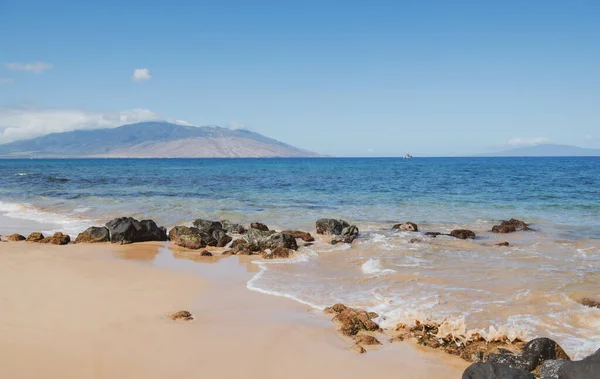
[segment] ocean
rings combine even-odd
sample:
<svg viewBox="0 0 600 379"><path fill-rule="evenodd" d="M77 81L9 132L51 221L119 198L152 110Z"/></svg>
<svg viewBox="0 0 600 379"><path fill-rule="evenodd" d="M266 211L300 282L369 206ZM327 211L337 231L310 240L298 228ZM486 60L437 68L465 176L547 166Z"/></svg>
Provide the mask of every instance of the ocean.
<svg viewBox="0 0 600 379"><path fill-rule="evenodd" d="M574 358L594 352L600 344L600 309L586 308L576 302L583 297L597 297L600 280L600 157L564 158L411 158L213 159L102 159L0 160L0 234L62 231L74 235L92 225L100 225L119 215L153 219L160 225L188 224L196 218L225 219L246 224L257 220L277 229L301 229L314 232L316 220L323 217L340 218L356 224L362 232L354 245L329 245L323 242L300 248L294 260L267 262L256 260L260 270L248 283L248 289L291 298L320 309L338 302L376 311L383 326L426 320L464 322L468 328L515 335L546 336L556 339ZM492 226L509 217L527 221L535 231L500 235L490 233ZM465 241L447 237L429 238L420 233L428 231L447 232L457 228L472 229L479 238ZM391 231L393 223L411 221L419 224L419 233ZM502 241L511 242L507 248L493 245Z"/></svg>

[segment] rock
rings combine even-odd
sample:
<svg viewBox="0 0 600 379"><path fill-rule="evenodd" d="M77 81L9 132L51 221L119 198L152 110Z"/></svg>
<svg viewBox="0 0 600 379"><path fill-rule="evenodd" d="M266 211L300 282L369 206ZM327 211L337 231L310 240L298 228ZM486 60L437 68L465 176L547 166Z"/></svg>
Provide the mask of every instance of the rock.
<svg viewBox="0 0 600 379"><path fill-rule="evenodd" d="M258 222L254 222L250 224L250 228L252 229L256 229L262 231L269 231L269 229L265 224Z"/></svg>
<svg viewBox="0 0 600 379"><path fill-rule="evenodd" d="M257 251L269 249L273 250L279 247L295 250L299 249L298 248L295 238L288 234L282 232L278 233L271 231L262 231L255 228L251 228L244 237L247 244L244 248L253 251Z"/></svg>
<svg viewBox="0 0 600 379"><path fill-rule="evenodd" d="M462 376L462 379L535 379L534 375L524 370L516 369L497 363L474 363L465 370Z"/></svg>
<svg viewBox="0 0 600 379"><path fill-rule="evenodd" d="M406 223L401 223L393 225L392 229L401 231L405 231L418 232L418 225L412 222L404 222Z"/></svg>
<svg viewBox="0 0 600 379"><path fill-rule="evenodd" d="M202 238L197 234L191 233L189 234L184 234L179 236L176 245L189 249L195 250L200 249L206 247L206 244Z"/></svg>
<svg viewBox="0 0 600 379"><path fill-rule="evenodd" d="M558 379L583 379L600 378L600 349L593 354L579 361L567 361L558 369Z"/></svg>
<svg viewBox="0 0 600 379"><path fill-rule="evenodd" d="M104 227L90 227L78 235L75 241L77 243L95 243L110 242L110 234L108 228Z"/></svg>
<svg viewBox="0 0 600 379"><path fill-rule="evenodd" d="M583 298L578 302L581 304L588 307L596 308L600 308L600 301L589 298ZM10 241L10 236L9 239Z"/></svg>
<svg viewBox="0 0 600 379"><path fill-rule="evenodd" d="M189 311L183 310L182 310L169 315L167 316L172 320L183 320L188 321L193 320L193 316L192 315Z"/></svg>
<svg viewBox="0 0 600 379"><path fill-rule="evenodd" d="M561 360L547 360L542 363L540 371L540 379L559 379L559 370L564 364L564 363L569 361Z"/></svg>
<svg viewBox="0 0 600 379"><path fill-rule="evenodd" d="M289 258L291 254L292 250L282 247L277 247L268 254L265 251L262 255L264 259L276 259Z"/></svg>
<svg viewBox="0 0 600 379"><path fill-rule="evenodd" d="M295 238L300 239L301 239L306 242L312 242L315 240L310 233L302 231L296 230L294 231L290 230L286 230L281 233L283 233L288 234Z"/></svg>
<svg viewBox="0 0 600 379"><path fill-rule="evenodd" d="M31 242L39 242L43 240L44 239L44 235L42 233L38 232L32 232L26 239L26 241Z"/></svg>
<svg viewBox="0 0 600 379"><path fill-rule="evenodd" d="M8 241L15 242L26 240L26 237L23 236L19 234L13 234L7 237Z"/></svg>
<svg viewBox="0 0 600 379"><path fill-rule="evenodd" d="M358 352L356 353L362 354L366 353L366 350L361 346L357 344L355 344L354 346L353 344L352 350Z"/></svg>
<svg viewBox="0 0 600 379"><path fill-rule="evenodd" d="M443 233L437 232L428 232L424 233L425 236L429 236L430 237L435 238L440 235L444 235Z"/></svg>
<svg viewBox="0 0 600 379"><path fill-rule="evenodd" d="M213 254L209 251L205 251L207 250L203 251L202 250L201 256L213 256Z"/></svg>
<svg viewBox="0 0 600 379"><path fill-rule="evenodd" d="M347 307L342 304L337 304L332 307L326 308L325 313L335 313L333 321L342 333L347 336L355 336L361 331L379 331L380 329L378 324L371 320L373 315L363 310Z"/></svg>
<svg viewBox="0 0 600 379"><path fill-rule="evenodd" d="M518 231L527 231L531 230L525 222L519 220L513 219L508 220L510 221L502 221L500 225L493 226L492 231L494 233L510 233Z"/></svg>
<svg viewBox="0 0 600 379"><path fill-rule="evenodd" d="M422 242L422 240L418 238L411 238L413 239L409 240L409 243L413 244L414 243L418 243Z"/></svg>
<svg viewBox="0 0 600 379"><path fill-rule="evenodd" d="M460 239L475 239L476 237L475 233L469 230L463 229L459 229L457 230L453 230L450 232L450 236Z"/></svg>
<svg viewBox="0 0 600 379"><path fill-rule="evenodd" d="M521 369L529 372L535 370L543 361L550 360L571 360L560 346L554 341L548 338L537 338L524 345L520 355L515 355L503 352L498 354L489 354L485 359L486 362L500 363L515 368Z"/></svg>
<svg viewBox="0 0 600 379"><path fill-rule="evenodd" d="M109 221L106 225L109 231L111 242L116 243L127 244L136 242L157 241L167 241L167 236L165 231L159 228L153 220L143 220L139 221L129 217L122 217Z"/></svg>
<svg viewBox="0 0 600 379"><path fill-rule="evenodd" d="M331 241L331 244L336 244L341 242L346 243L352 243L357 236L358 236L359 232L358 228L354 225L350 225L350 226L343 228L343 229L340 235L334 235Z"/></svg>
<svg viewBox="0 0 600 379"><path fill-rule="evenodd" d="M226 250L221 253L221 255L225 256L234 255L236 254L236 252L232 250Z"/></svg>
<svg viewBox="0 0 600 379"><path fill-rule="evenodd" d="M242 234L246 233L246 229L241 224L233 223L230 222L226 220L222 220L221 223L224 230L229 233L238 234Z"/></svg>
<svg viewBox="0 0 600 379"><path fill-rule="evenodd" d="M62 233L61 232L57 232L51 237L47 237L38 242L42 243L58 245L65 245L69 243L70 241L70 236Z"/></svg>
<svg viewBox="0 0 600 379"><path fill-rule="evenodd" d="M206 244L210 246L223 247L232 241L232 237L228 236L226 230L223 229L223 225L219 222L200 219L196 219L193 223L196 228L198 234L203 240Z"/></svg>
<svg viewBox="0 0 600 379"><path fill-rule="evenodd" d="M509 242L499 242L501 243L496 243L495 246L502 247L506 247L510 245Z"/></svg>
<svg viewBox="0 0 600 379"><path fill-rule="evenodd" d="M346 221L342 220L328 219L319 219L316 223L316 230L317 234L338 235L342 234L342 230L350 225Z"/></svg>
<svg viewBox="0 0 600 379"><path fill-rule="evenodd" d="M381 342L376 338L370 335L364 334L359 334L354 337L354 341L358 344L363 345L381 345Z"/></svg>
<svg viewBox="0 0 600 379"><path fill-rule="evenodd" d="M215 230L219 230L223 229L223 226L220 222L201 219L196 219L193 223L194 226L201 232L206 232L211 233Z"/></svg>

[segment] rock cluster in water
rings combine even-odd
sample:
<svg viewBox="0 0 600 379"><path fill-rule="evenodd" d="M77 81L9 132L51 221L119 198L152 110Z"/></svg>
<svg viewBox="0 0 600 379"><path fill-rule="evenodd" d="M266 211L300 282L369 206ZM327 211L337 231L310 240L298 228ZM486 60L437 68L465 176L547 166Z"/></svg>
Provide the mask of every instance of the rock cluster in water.
<svg viewBox="0 0 600 379"><path fill-rule="evenodd" d="M331 240L331 244L344 243L351 243L358 237L359 231L356 225L351 225L347 222L343 220L329 219L319 219L316 223L316 230L317 234L330 235L332 236Z"/></svg>

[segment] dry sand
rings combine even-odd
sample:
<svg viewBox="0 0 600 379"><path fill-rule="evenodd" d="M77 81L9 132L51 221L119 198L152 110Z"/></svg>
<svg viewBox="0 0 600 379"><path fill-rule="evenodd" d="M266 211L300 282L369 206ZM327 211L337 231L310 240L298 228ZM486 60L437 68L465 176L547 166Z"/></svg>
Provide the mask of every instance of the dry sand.
<svg viewBox="0 0 600 379"><path fill-rule="evenodd" d="M336 332L325 315L293 301L249 291L244 284L256 269L247 257L187 259L186 254L173 254L161 244L144 244L128 246L90 245L49 246L22 242L14 243L0 242L0 378L38 379L101 378L119 379L184 378L365 378L459 378L467 363L439 352L423 350L409 343L388 344L362 355L350 350L351 343ZM186 308L196 316L194 321L170 321L164 314Z"/></svg>

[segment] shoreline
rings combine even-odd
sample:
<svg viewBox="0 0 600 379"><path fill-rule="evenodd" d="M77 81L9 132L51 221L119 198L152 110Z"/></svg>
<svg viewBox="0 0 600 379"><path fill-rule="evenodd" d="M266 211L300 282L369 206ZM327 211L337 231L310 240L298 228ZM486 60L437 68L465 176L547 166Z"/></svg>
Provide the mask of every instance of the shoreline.
<svg viewBox="0 0 600 379"><path fill-rule="evenodd" d="M197 262L179 258L160 242L118 246L106 244L53 246L28 243L4 243L0 244L0 281L8 291L2 295L9 311L0 315L3 338L0 347L6 362L0 367L0 376L26 378L125 378L206 377L289 378L321 377L333 375L354 378L376 375L412 378L459 377L468 364L458 358L407 343L388 344L359 356L350 349L352 343L339 336L326 316L292 300L262 294L246 289L245 284L255 268L248 257L206 257ZM181 309L190 310L196 319L189 322L167 320L165 314ZM311 361L311 365L302 365L303 360Z"/></svg>

